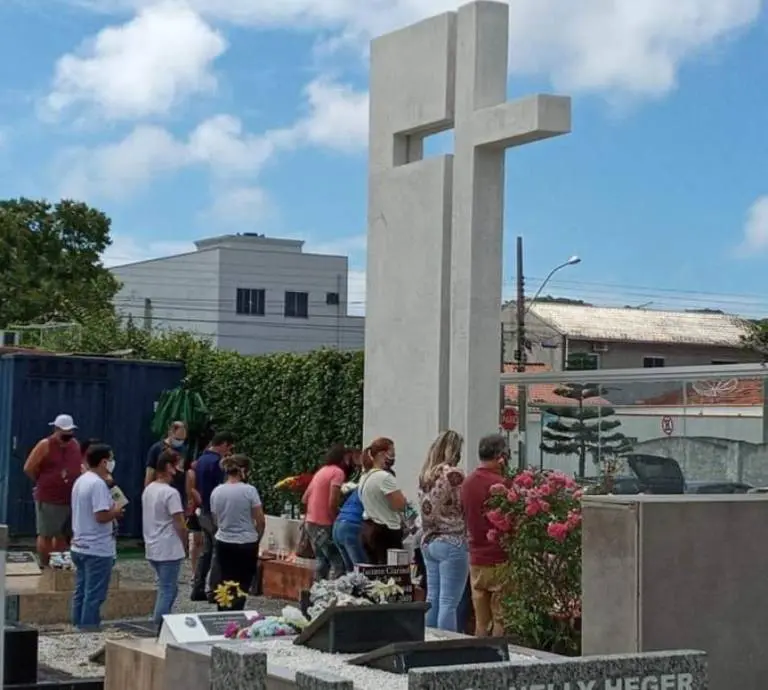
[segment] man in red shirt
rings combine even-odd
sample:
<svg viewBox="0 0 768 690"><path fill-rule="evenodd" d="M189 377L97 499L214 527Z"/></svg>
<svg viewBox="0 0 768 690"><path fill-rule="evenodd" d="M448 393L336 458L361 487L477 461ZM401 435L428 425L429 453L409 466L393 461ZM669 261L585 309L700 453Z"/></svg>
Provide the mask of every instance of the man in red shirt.
<svg viewBox="0 0 768 690"><path fill-rule="evenodd" d="M502 594L500 581L495 572L495 568L506 561L506 554L499 544L488 540L487 534L492 528L486 517L490 486L509 483L504 474L504 468L509 459L509 451L505 437L495 433L481 439L478 451L480 466L465 478L461 490L461 499L464 509L469 540L470 568L470 580L476 625L476 636L504 636L501 606Z"/></svg>
<svg viewBox="0 0 768 690"><path fill-rule="evenodd" d="M36 507L37 537L37 548L41 566L46 567L49 562L50 554L55 551L66 551L68 547L68 534L71 517L71 497L73 484L83 471L82 456L79 444L74 436L76 428L71 415L61 414L49 425L53 427L53 434L38 442L29 455L24 466L24 471L35 484L33 494Z"/></svg>

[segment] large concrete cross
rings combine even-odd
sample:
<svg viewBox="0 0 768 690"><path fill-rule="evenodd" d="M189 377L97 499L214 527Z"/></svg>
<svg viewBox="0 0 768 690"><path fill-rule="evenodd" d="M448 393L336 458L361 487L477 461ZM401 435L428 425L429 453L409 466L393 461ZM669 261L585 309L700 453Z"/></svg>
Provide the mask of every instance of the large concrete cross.
<svg viewBox="0 0 768 690"><path fill-rule="evenodd" d="M509 7L504 3L479 1L377 39L372 44L370 87L369 218L367 285L365 387L365 439L381 435L395 438L402 486L415 499L416 478L431 441L440 431L451 427L464 435L466 464L473 466L480 437L498 428L504 177L504 152L508 148L570 132L570 98L538 95L507 103ZM423 158L424 137L454 128L454 154Z"/></svg>

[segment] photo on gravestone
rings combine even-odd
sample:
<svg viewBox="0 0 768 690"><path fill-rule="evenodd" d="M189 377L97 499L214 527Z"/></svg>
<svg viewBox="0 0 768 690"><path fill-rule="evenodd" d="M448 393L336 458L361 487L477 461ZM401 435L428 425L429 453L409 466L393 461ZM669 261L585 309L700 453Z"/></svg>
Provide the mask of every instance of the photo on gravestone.
<svg viewBox="0 0 768 690"><path fill-rule="evenodd" d="M412 602L414 599L414 592L411 574L411 565L384 566L359 564L355 566L357 572L362 574L369 580L387 583L391 580L400 588L402 589L402 593L398 592L389 599L392 602Z"/></svg>
<svg viewBox="0 0 768 690"><path fill-rule="evenodd" d="M200 614L199 620L208 636L215 637L223 636L228 627L233 623L240 628L245 627L248 622L248 618L246 614L242 612L233 612L229 613L224 612L220 613Z"/></svg>

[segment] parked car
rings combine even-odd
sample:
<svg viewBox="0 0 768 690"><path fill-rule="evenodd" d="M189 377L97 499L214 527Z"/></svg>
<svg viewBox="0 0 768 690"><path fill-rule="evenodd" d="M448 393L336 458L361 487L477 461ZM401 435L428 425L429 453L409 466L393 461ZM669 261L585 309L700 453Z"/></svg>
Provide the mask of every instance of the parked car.
<svg viewBox="0 0 768 690"><path fill-rule="evenodd" d="M629 454L624 457L633 475L614 477L611 493L615 495L631 495L643 493L668 495L689 493L694 494L726 494L747 493L753 489L749 484L735 482L710 482L704 481L686 482L679 464L675 459L671 458L646 454ZM602 481L598 478L590 478L585 481L587 493L597 490Z"/></svg>

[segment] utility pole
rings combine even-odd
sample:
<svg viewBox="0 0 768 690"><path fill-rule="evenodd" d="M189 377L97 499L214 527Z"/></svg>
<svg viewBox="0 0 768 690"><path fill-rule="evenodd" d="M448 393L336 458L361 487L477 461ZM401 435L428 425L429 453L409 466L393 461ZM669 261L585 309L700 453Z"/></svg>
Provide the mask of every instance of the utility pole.
<svg viewBox="0 0 768 690"><path fill-rule="evenodd" d="M516 337L517 349L515 355L517 366L517 372L525 372L526 353L525 346L525 317L526 313L523 265L523 239L519 235L516 240ZM518 411L518 469L524 469L527 463L526 448L527 414L527 386L518 382L517 389Z"/></svg>

